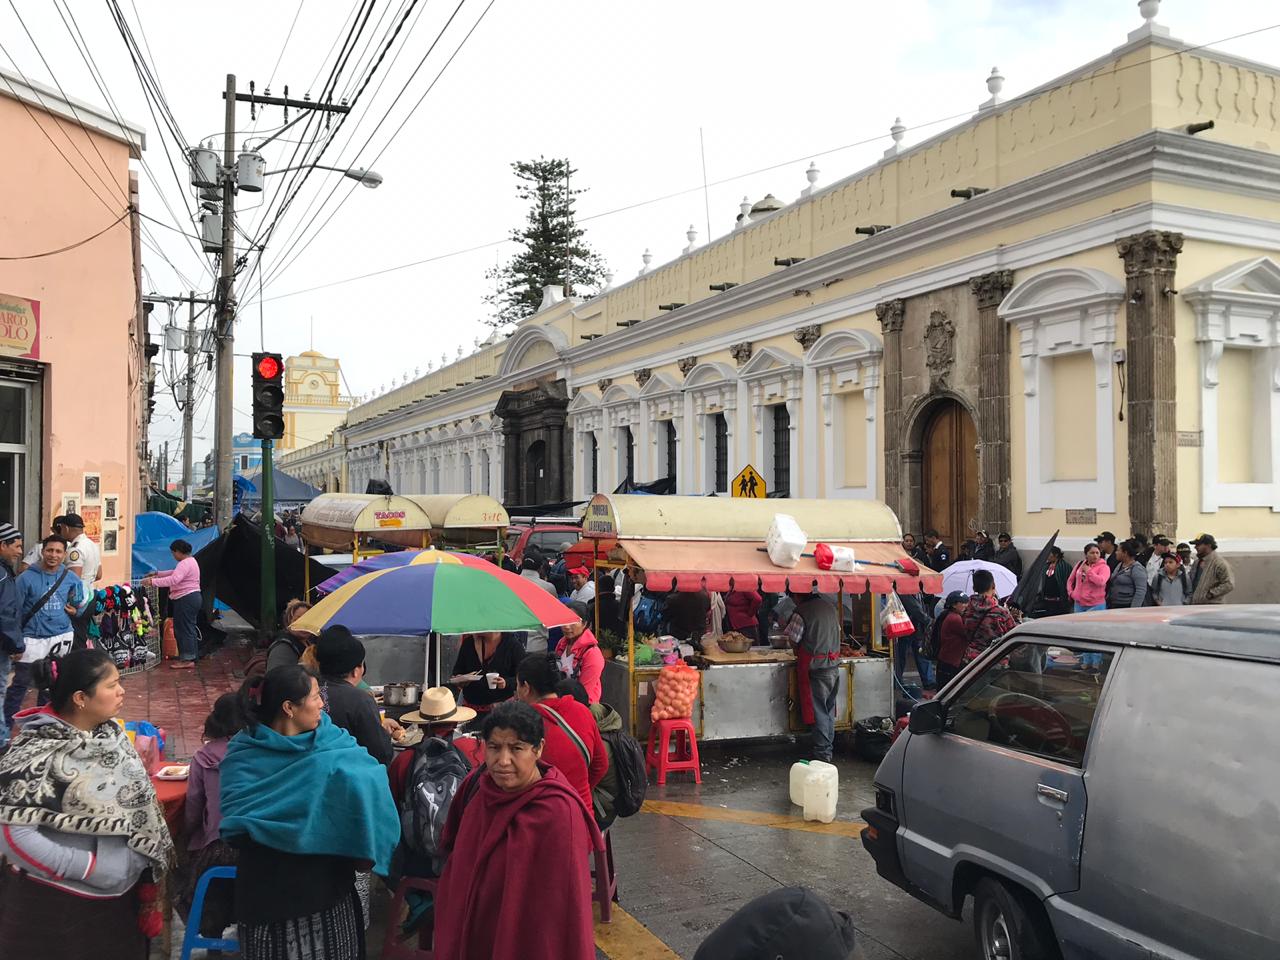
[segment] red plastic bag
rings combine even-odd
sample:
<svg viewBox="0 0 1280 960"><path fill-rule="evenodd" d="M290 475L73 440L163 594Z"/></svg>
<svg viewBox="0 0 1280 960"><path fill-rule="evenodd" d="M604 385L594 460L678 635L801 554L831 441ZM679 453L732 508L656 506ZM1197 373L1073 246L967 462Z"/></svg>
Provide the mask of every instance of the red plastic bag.
<svg viewBox="0 0 1280 960"><path fill-rule="evenodd" d="M893 592L888 594L885 605L880 614L881 625L883 634L886 638L898 638L913 634L915 629L897 594Z"/></svg>
<svg viewBox="0 0 1280 960"><path fill-rule="evenodd" d="M689 718L692 714L693 703L698 695L700 672L681 661L674 664L663 668L655 684L655 698L651 713L651 720Z"/></svg>
<svg viewBox="0 0 1280 960"><path fill-rule="evenodd" d="M814 553L815 563L820 570L830 570L833 562L833 552L830 546L825 543L820 542L815 546Z"/></svg>

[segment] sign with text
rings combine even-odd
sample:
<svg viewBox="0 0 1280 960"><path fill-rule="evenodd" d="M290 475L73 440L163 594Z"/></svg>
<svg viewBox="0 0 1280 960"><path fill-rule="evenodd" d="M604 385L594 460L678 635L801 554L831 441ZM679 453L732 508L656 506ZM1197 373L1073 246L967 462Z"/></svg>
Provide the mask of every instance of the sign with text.
<svg viewBox="0 0 1280 960"><path fill-rule="evenodd" d="M752 465L748 464L734 479L731 485L731 496L735 498L754 498L761 499L766 498L767 492L765 481Z"/></svg>
<svg viewBox="0 0 1280 960"><path fill-rule="evenodd" d="M0 355L14 357L39 359L40 302L0 292Z"/></svg>
<svg viewBox="0 0 1280 960"><path fill-rule="evenodd" d="M615 539L617 535L617 523L612 504L607 495L597 494L589 503L583 519L583 537L591 539Z"/></svg>
<svg viewBox="0 0 1280 960"><path fill-rule="evenodd" d="M1097 526L1097 510L1092 508L1086 509L1067 509L1065 512L1065 523L1068 525L1082 525Z"/></svg>

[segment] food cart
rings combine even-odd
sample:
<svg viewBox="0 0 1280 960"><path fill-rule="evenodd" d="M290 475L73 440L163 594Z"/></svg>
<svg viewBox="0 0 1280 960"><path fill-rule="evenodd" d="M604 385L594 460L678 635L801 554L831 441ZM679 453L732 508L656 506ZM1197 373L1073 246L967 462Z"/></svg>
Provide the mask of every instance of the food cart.
<svg viewBox="0 0 1280 960"><path fill-rule="evenodd" d="M304 554L315 548L352 553L352 563L358 563L362 557L382 552L382 544L424 549L431 544L431 519L421 506L409 498L391 495L328 493L315 498L304 507L301 516L301 536ZM311 586L307 564L306 593L310 596Z"/></svg>
<svg viewBox="0 0 1280 960"><path fill-rule="evenodd" d="M864 500L741 499L597 494L589 503L584 519L584 538L610 545L596 552L595 565L600 568L625 568L632 579L652 590L730 592L736 588L767 593L820 591L837 597L843 620L852 619L854 638L864 646L858 655L841 658L836 730L849 730L856 719L892 715L893 691L892 659L880 633L878 597L895 590L939 592L942 575L923 568L917 577L885 565L904 559L898 519L883 502ZM727 653L706 642L693 721L702 741L783 736L803 729L796 706L795 658L791 650L757 646L744 653ZM603 698L621 712L633 736L646 736L659 666L635 665L636 633L628 611L625 655L606 663ZM795 568L774 567L762 547L775 513L792 515L808 536L810 554L816 542L853 548L859 562L853 572L820 571L811 556L802 557Z"/></svg>
<svg viewBox="0 0 1280 960"><path fill-rule="evenodd" d="M471 553L502 552L506 528L511 524L508 513L501 503L489 496L480 494L437 494L433 495L411 495L403 497L421 508L430 520L430 541L436 548Z"/></svg>

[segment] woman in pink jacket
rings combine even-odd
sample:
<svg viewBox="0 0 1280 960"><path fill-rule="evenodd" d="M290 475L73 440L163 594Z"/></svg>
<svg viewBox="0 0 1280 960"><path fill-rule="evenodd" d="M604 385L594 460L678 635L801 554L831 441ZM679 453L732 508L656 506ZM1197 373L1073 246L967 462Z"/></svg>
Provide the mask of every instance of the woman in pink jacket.
<svg viewBox="0 0 1280 960"><path fill-rule="evenodd" d="M1077 564L1068 578L1067 591L1069 596L1074 602L1074 613L1106 609L1106 587L1110 574L1110 568L1102 558L1098 543L1089 543L1085 548L1084 560Z"/></svg>

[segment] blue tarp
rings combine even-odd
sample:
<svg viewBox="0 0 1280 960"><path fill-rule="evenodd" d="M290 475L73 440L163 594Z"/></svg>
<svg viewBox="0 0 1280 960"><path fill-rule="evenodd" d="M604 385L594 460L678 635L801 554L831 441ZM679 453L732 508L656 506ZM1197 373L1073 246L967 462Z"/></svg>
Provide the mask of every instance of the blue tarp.
<svg viewBox="0 0 1280 960"><path fill-rule="evenodd" d="M174 569L176 564L168 546L176 539L183 539L192 544L193 551L197 552L218 537L219 531L215 526L197 530L189 530L173 517L159 512L145 512L135 516L135 530L132 554L131 578L136 580L153 571L165 572Z"/></svg>

